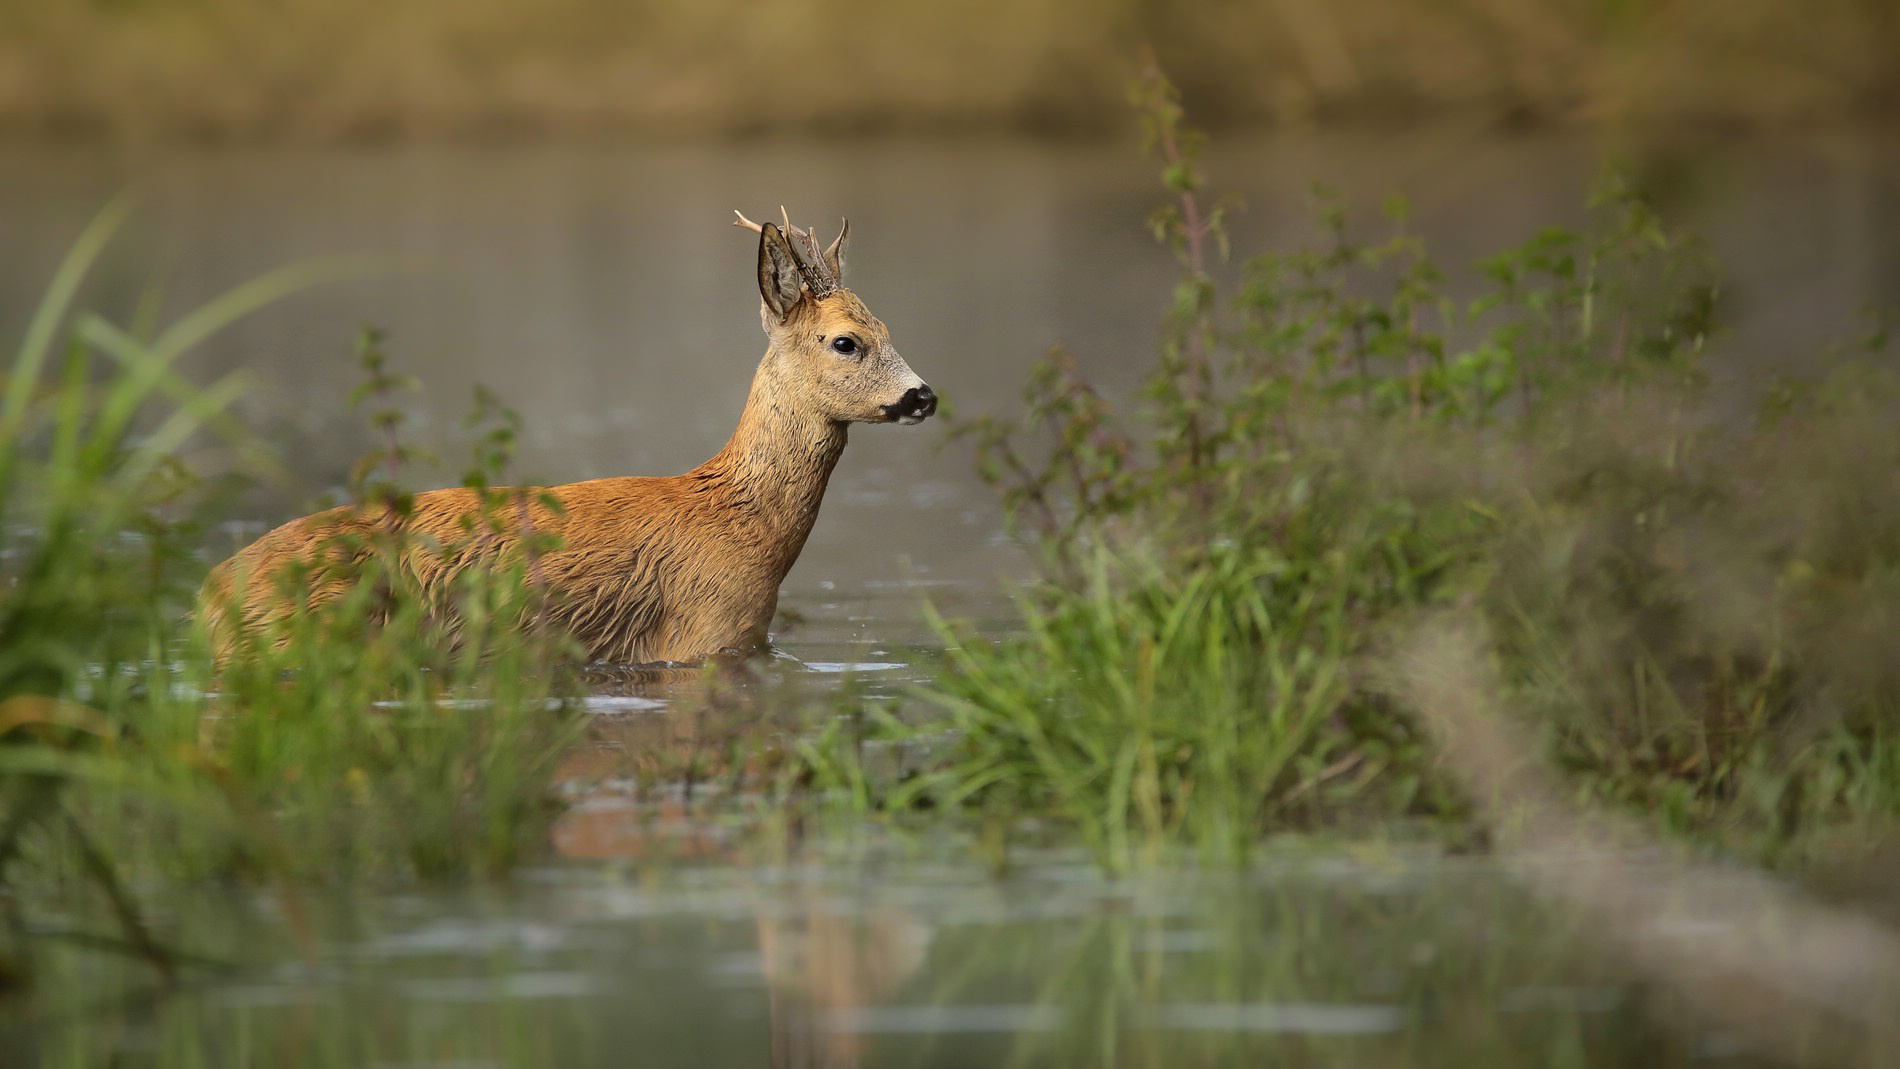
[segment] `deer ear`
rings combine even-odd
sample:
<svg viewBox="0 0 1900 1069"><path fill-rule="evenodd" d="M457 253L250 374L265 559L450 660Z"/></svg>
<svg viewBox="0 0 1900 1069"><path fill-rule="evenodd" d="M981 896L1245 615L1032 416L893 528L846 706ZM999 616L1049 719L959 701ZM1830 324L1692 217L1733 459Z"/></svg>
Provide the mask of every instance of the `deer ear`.
<svg viewBox="0 0 1900 1069"><path fill-rule="evenodd" d="M767 308L780 320L784 320L800 298L802 277L782 231L776 224L765 222L760 229L758 276L761 296Z"/></svg>
<svg viewBox="0 0 1900 1069"><path fill-rule="evenodd" d="M841 228L837 237L824 252L824 260L834 279L842 286L844 276L845 256L849 225L847 217L841 221Z"/></svg>

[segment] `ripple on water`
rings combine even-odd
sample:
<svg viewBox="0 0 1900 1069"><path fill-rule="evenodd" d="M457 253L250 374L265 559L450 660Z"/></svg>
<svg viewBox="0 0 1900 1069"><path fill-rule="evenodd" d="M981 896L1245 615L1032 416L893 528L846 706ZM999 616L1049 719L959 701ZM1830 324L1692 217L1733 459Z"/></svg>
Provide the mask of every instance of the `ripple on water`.
<svg viewBox="0 0 1900 1069"><path fill-rule="evenodd" d="M369 957L401 957L423 955L484 956L502 950L546 953L569 946L573 936L571 930L561 926L531 922L488 921L476 922L448 918L413 930L376 939L364 945L361 950Z"/></svg>
<svg viewBox="0 0 1900 1069"><path fill-rule="evenodd" d="M629 695L591 694L581 700L581 708L589 714L601 716L615 716L657 711L668 708L668 702L658 699Z"/></svg>
<svg viewBox="0 0 1900 1069"><path fill-rule="evenodd" d="M1405 1013L1399 1006L1380 1004L1270 1003L1180 1003L1155 1007L1147 1019L1149 1028L1228 1033L1331 1035L1364 1035L1396 1032L1404 1025Z"/></svg>
<svg viewBox="0 0 1900 1069"><path fill-rule="evenodd" d="M554 999L576 998L592 994L597 990L595 978L587 973L575 971L514 972L494 977L467 977L435 978L411 981L402 985L405 996L420 1002L451 1003L490 1003L503 1000Z"/></svg>
<svg viewBox="0 0 1900 1069"><path fill-rule="evenodd" d="M1059 1007L1031 1004L1002 1004L998 1005L913 1005L856 1007L832 1011L826 1017L825 1029L835 1033L862 1034L904 1034L999 1033L1010 1034L1053 1031L1063 1026L1064 1016Z"/></svg>
<svg viewBox="0 0 1900 1069"><path fill-rule="evenodd" d="M907 663L876 661L853 661L843 662L821 661L806 661L803 665L807 671L820 674L872 673L905 669L909 667Z"/></svg>

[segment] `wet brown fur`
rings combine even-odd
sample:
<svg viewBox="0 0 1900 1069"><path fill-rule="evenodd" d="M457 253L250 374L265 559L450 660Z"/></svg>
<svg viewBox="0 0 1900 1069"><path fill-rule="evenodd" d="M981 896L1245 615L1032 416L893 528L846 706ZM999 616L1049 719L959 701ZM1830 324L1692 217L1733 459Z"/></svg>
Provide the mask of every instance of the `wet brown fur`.
<svg viewBox="0 0 1900 1069"><path fill-rule="evenodd" d="M547 615L577 638L591 659L627 664L691 660L760 643L775 612L779 587L811 532L829 478L845 446L849 422L894 422L887 409L924 385L891 346L888 330L853 293L840 289L818 299L779 272L796 270L767 246L778 240L767 223L761 234L761 316L770 344L756 374L737 428L723 449L694 470L678 476L606 478L547 488L561 510L526 505L533 528L560 536L560 547L538 558L535 567L550 589ZM211 572L200 600L221 657L234 654L239 636L228 618L234 600L240 607L239 629L268 636L292 608L276 578L299 562L308 567L343 534L373 535L381 524L403 526L401 568L438 607L460 569L489 564L518 549L522 531L509 529L470 540L464 519L480 513L481 500L473 489L453 488L419 494L406 522L381 509L345 507L294 520L265 535ZM312 571L310 603L320 605L344 596L350 580ZM854 337L861 348L857 360L841 356L828 347L842 333ZM460 545L453 553L430 547Z"/></svg>

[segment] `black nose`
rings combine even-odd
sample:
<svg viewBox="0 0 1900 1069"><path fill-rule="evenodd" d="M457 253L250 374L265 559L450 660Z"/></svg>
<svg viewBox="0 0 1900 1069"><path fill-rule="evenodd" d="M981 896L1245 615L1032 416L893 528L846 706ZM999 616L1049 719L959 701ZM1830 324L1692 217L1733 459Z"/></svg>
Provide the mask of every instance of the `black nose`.
<svg viewBox="0 0 1900 1069"><path fill-rule="evenodd" d="M915 422L927 418L936 412L938 398L927 384L919 387L909 389L896 404L883 406L883 410L891 421Z"/></svg>

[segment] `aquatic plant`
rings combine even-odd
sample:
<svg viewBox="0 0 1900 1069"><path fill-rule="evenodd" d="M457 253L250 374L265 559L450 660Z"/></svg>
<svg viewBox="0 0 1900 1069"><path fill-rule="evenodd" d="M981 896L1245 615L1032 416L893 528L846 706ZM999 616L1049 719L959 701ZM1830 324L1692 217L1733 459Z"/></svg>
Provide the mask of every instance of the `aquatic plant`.
<svg viewBox="0 0 1900 1069"><path fill-rule="evenodd" d="M242 457L253 452L223 412L243 387L241 378L231 376L206 389L187 384L172 368L178 357L221 325L331 270L323 264L266 275L155 331L149 323L131 330L71 309L88 270L127 213L123 199L106 207L78 237L24 331L0 400L0 705L0 891L7 892L6 946L0 949L0 973L19 977L27 924L17 898L22 870L41 859L34 851L48 835L62 842L81 882L100 893L126 947L162 966L167 960L145 926L111 849L80 814L89 790L154 789L156 785L128 773L121 745L139 724L137 709L163 680L172 616L182 590L181 567L189 558L189 525L178 521L194 490L173 456L193 435L216 430L234 442Z"/></svg>
<svg viewBox="0 0 1900 1069"><path fill-rule="evenodd" d="M237 872L330 879L498 871L541 845L554 810L548 780L576 725L557 711L564 681L541 670L546 649L478 627L464 657L450 657L411 613L373 636L342 614L309 614L295 638L268 657L217 671L190 614L203 570L205 519L226 488L197 479L176 460L182 446L215 441L249 478L273 471L266 452L225 410L245 387L240 375L200 388L173 370L178 358L233 319L320 280L365 271L362 260L315 261L259 277L161 327L146 316L129 329L73 307L87 271L127 212L116 201L77 240L28 326L0 396L0 888L5 908L0 976L25 978L35 909L57 900L78 938L135 952L165 970L174 959L145 919L127 876L195 879ZM494 570L464 591L482 621L506 618L510 605L535 593L522 571ZM470 481L482 486L508 459L514 425L490 412ZM373 372L381 353L372 343L363 350ZM371 393L386 394L395 381L385 376ZM112 931L89 927L105 915Z"/></svg>
<svg viewBox="0 0 1900 1069"><path fill-rule="evenodd" d="M1388 206L1389 237L1368 241L1323 190L1316 198L1320 244L1246 259L1230 292L1217 281L1226 206L1205 201L1193 134L1167 81L1151 68L1134 95L1172 200L1149 223L1184 265L1141 403L1123 412L1094 390L1068 354L1053 353L1030 372L1023 418L965 422L980 468L1043 563L1044 580L1024 590L1023 635L992 639L950 622L945 672L907 708L860 722L866 735L929 755L881 785L844 758L821 764L861 806L890 812L945 805L1012 822L1023 814L1059 818L1116 867L1180 839L1234 857L1274 830L1342 816L1461 815L1464 808L1408 716L1391 701L1385 648L1396 628L1436 604L1475 604L1492 618L1505 674L1555 763L1586 792L1653 814L1673 832L1721 835L1747 851L1783 855L1845 828L1885 829L1900 815L1894 714L1900 675L1880 644L1900 603L1900 457L1890 433L1900 394L1892 375L1846 353L1809 380L1777 382L1758 416L1725 420L1738 398L1711 390L1706 369L1719 346L1719 273L1697 244L1665 227L1634 188L1607 179L1589 231L1549 230L1478 265L1476 299L1460 301L1395 202Z"/></svg>
<svg viewBox="0 0 1900 1069"><path fill-rule="evenodd" d="M269 639L252 636L222 663L211 659L201 602L176 666L187 683L171 701L154 700L140 722L148 753L187 752L192 780L212 785L238 818L224 834L188 824L175 830L187 847L153 863L185 872L244 872L330 881L499 874L543 848L548 824L559 810L550 787L555 765L580 728L562 709L574 681L548 667L569 651L569 638L556 630L517 628L546 593L534 574L536 539L520 557L460 576L447 593L459 610L453 629L437 615L439 600L416 588L403 563L418 536L392 525L344 545L326 567L350 568L356 580L349 595L329 603L301 602ZM354 499L401 510L412 498L401 479L418 452L405 441L401 395L414 381L390 370L383 336L365 330L355 346L365 377L353 400L368 410L379 443L356 468L350 485ZM516 493L496 488L512 459L519 419L480 390L469 427L477 436L464 484L482 504L458 537L474 542L499 527L514 533ZM288 599L305 590L293 573L279 578ZM175 767L175 758L157 757L160 768Z"/></svg>

